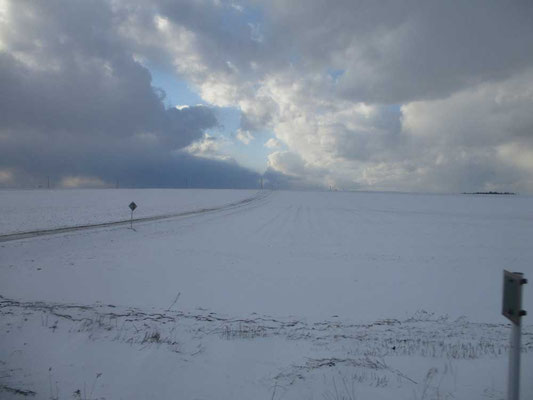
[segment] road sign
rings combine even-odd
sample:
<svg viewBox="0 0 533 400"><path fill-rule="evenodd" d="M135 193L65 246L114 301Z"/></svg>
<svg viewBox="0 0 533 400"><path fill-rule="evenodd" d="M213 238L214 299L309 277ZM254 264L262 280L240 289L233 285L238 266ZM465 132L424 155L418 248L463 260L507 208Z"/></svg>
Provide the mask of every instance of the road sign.
<svg viewBox="0 0 533 400"><path fill-rule="evenodd" d="M526 312L522 308L522 286L527 282L522 273L515 273L504 270L503 292L502 313L503 315L514 323L519 324L522 316L526 315Z"/></svg>
<svg viewBox="0 0 533 400"><path fill-rule="evenodd" d="M137 207L136 203L132 201L129 205L129 207L131 211L130 228L133 229L133 225L132 227L133 221L133 212Z"/></svg>
<svg viewBox="0 0 533 400"><path fill-rule="evenodd" d="M502 313L505 317L512 321L509 355L508 388L507 400L519 400L520 376L521 329L521 318L526 315L526 311L522 310L522 286L528 282L521 272L511 272L504 270Z"/></svg>

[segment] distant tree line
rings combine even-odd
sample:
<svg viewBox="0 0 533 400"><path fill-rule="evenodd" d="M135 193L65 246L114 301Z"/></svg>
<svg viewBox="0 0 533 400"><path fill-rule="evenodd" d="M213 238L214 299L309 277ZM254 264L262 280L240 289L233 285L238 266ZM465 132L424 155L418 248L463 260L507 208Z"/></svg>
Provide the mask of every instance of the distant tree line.
<svg viewBox="0 0 533 400"><path fill-rule="evenodd" d="M482 195L516 195L516 193L512 192L503 192L489 191L487 192L463 192L463 194L467 194Z"/></svg>

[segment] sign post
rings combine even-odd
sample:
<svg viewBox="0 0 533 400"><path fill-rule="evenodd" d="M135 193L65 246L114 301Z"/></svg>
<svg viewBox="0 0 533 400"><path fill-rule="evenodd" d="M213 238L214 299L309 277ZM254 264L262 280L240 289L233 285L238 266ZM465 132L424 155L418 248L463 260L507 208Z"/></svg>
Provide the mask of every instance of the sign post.
<svg viewBox="0 0 533 400"><path fill-rule="evenodd" d="M132 201L129 205L129 207L131 211L130 228L133 229L132 225L133 219L133 213L134 211L137 207L136 203Z"/></svg>
<svg viewBox="0 0 533 400"><path fill-rule="evenodd" d="M521 336L521 317L526 315L526 311L522 309L522 286L528 282L521 272L511 272L504 270L503 283L503 291L502 314L512 322L512 328L510 344L509 369L508 386L508 395L507 400L519 400L520 373L520 358Z"/></svg>

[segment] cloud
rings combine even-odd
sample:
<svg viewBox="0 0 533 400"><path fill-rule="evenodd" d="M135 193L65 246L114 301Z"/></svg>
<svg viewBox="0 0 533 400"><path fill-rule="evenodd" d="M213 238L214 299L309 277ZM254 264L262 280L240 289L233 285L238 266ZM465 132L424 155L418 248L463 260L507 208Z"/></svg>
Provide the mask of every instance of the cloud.
<svg viewBox="0 0 533 400"><path fill-rule="evenodd" d="M530 22L533 6L528 2L506 4L496 1L477 1L462 3L403 1L383 3L370 1L339 1L334 4L309 0L293 2L275 1L261 4L243 3L244 11L237 17L223 4L213 8L206 3L193 3L181 14L183 4L161 1L158 11L166 16L171 30L188 34L188 41L162 41L161 51L166 54L177 71L190 79L204 98L213 104L238 107L242 110L241 129L251 131L269 129L287 146L288 153L275 153L269 157L270 169L319 184L372 189L457 191L497 187L529 191L532 171L527 159L529 154L523 145L512 147L516 140L512 126L518 124L523 132L531 132L530 121L518 111L520 104L515 102L493 114L475 113L475 107L485 108L479 91L496 84L501 98L511 97L518 88L509 84L533 67L533 26ZM249 27L261 27L261 41L253 40ZM257 21L248 21L241 16L251 9L255 11ZM509 158L522 148L518 163ZM460 106L451 106L454 100L463 100ZM230 21L231 29L221 22ZM470 110L480 118L471 118Z"/></svg>
<svg viewBox="0 0 533 400"><path fill-rule="evenodd" d="M234 161L231 157L225 154L221 151L222 142L224 139L220 137L216 137L205 133L201 139L196 141L192 143L188 146L183 149L183 151L195 156L215 160Z"/></svg>
<svg viewBox="0 0 533 400"><path fill-rule="evenodd" d="M2 114L0 121L0 170L9 172L10 179L2 179L2 184L29 186L41 184L49 175L63 186L92 186L113 183L119 178L124 185L147 186L180 186L186 170L207 175L195 181L218 187L228 174L235 174L234 179L244 179L237 186L255 186L256 174L234 165L227 165L222 161L208 161L175 152L204 137L205 130L219 125L211 107L197 106L164 108L164 91L152 87L150 71L136 60L134 50L120 32L121 21L127 20L130 16L119 12L111 2L102 0L93 2L52 0L44 3L9 2L0 27L0 39L3 49L0 53L0 106Z"/></svg>
<svg viewBox="0 0 533 400"><path fill-rule="evenodd" d="M281 147L282 147L282 143L277 139L275 138L271 138L266 141L264 145L264 146L270 149L277 149Z"/></svg>
<svg viewBox="0 0 533 400"><path fill-rule="evenodd" d="M60 186L66 188L77 188L81 187L86 188L99 188L106 187L106 183L100 179L96 177L80 176L66 176L61 179Z"/></svg>
<svg viewBox="0 0 533 400"><path fill-rule="evenodd" d="M236 134L236 138L244 144L246 145L250 144L254 137L249 131L241 130L243 129L238 129Z"/></svg>
<svg viewBox="0 0 533 400"><path fill-rule="evenodd" d="M13 174L11 171L7 170L0 170L0 184L8 184L12 182L13 178Z"/></svg>
<svg viewBox="0 0 533 400"><path fill-rule="evenodd" d="M402 107L402 130L425 156L413 154L414 160L419 159L427 165L427 181L454 183L461 191L473 187L479 190L501 190L508 189L529 192L533 191L532 179L533 165L529 160L533 160L533 116L530 111L533 107L533 68L504 81L483 83L469 90L459 91L453 95L444 99L410 103ZM458 176L450 176L455 172Z"/></svg>
<svg viewBox="0 0 533 400"><path fill-rule="evenodd" d="M211 107L236 107L242 114L237 138L245 143L267 130L276 136L265 145L273 150L268 160L268 174L288 185L398 190L471 191L491 188L533 193L531 155L531 88L533 65L533 3L524 1L509 4L494 0L455 2L342 0L331 3L315 0L248 2L155 0L148 6L141 0L101 0L95 3L55 1L43 3L10 2L1 27L0 87L3 94L0 106L7 111L0 128L0 140L7 160L0 168L12 170L14 179L20 179L20 169L38 171L55 163L57 171L90 164L89 159L108 159L110 171L119 163L151 165L155 162L190 162L192 154L213 162L224 157L219 144L203 135L218 125ZM164 108L163 93L152 87L146 64L174 71L194 89L210 107ZM29 149L46 149L50 142L49 161L34 166L43 156ZM80 167L81 172L69 171L72 176L101 176Z"/></svg>
<svg viewBox="0 0 533 400"><path fill-rule="evenodd" d="M340 95L355 101L395 103L446 96L459 89L488 80L505 79L530 65L531 57L525 49L530 49L533 27L530 22L533 6L529 1L506 4L496 1L477 0L459 3L414 1L395 1L383 3L366 0L359 1L341 0L332 5L321 1L293 1L289 3L280 0L272 2L268 11L276 25L278 34L285 36L298 54L299 64L311 67L327 67L344 71L338 82Z"/></svg>

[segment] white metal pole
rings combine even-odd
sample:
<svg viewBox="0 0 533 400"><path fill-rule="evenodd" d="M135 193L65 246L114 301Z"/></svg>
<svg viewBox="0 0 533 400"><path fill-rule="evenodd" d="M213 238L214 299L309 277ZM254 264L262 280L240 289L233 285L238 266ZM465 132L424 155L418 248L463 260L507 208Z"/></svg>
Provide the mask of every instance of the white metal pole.
<svg viewBox="0 0 533 400"><path fill-rule="evenodd" d="M510 346L509 370L508 385L508 400L519 400L520 372L520 358L521 336L521 324L512 323L512 328Z"/></svg>

